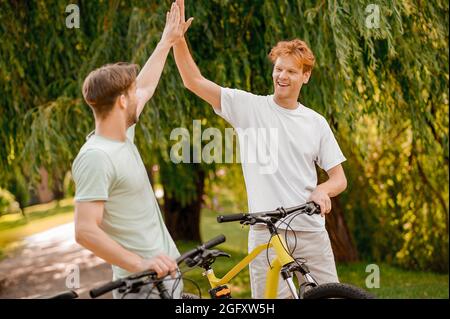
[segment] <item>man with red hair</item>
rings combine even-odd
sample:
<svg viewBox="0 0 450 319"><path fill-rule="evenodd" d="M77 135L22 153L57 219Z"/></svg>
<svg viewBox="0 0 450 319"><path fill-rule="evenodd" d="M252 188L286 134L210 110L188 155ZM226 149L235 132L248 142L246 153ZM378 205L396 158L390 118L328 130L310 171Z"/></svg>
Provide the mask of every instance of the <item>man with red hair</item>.
<svg viewBox="0 0 450 319"><path fill-rule="evenodd" d="M304 257L312 274L319 284L338 281L334 258L328 234L325 228L325 215L331 211L331 198L345 190L347 183L341 163L346 160L325 118L313 110L298 102L302 86L308 83L316 59L305 42L298 39L280 42L271 50L269 57L274 65L272 76L274 89L274 95L261 96L236 89L224 88L204 78L193 59L183 36L173 47L176 63L184 84L188 89L210 104L216 113L230 123L236 130L239 138L243 172L247 191L249 211L254 212L273 210L279 207L290 207L313 201L320 206L322 214L313 216L301 215L294 218L288 218L279 224L280 234L286 239L290 250L294 249L293 254L294 258ZM269 266L265 254L261 254L250 265L252 298L263 298L266 280L266 273ZM257 224L250 227L248 247L249 251L270 239L270 234L266 226ZM315 163L328 173L329 179L318 186ZM279 280L278 298L287 298L291 295L285 281ZM184 18L184 0L177 0L181 13L181 23L185 23ZM245 160L252 158L260 158L269 151L268 162ZM261 129L269 129L269 137L265 134L260 134ZM269 259L274 258L274 253L269 249ZM192 18L185 25L190 25Z"/></svg>

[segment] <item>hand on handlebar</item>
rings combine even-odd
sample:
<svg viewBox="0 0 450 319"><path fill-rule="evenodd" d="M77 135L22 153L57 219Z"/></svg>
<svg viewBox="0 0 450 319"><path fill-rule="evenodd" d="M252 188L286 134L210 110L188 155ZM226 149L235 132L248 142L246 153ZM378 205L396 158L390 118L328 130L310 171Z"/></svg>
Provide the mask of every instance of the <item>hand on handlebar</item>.
<svg viewBox="0 0 450 319"><path fill-rule="evenodd" d="M319 188L316 188L312 193L310 196L309 200L314 202L320 206L321 214L322 217L326 216L324 215L330 213L332 207L331 200L327 193L323 191Z"/></svg>
<svg viewBox="0 0 450 319"><path fill-rule="evenodd" d="M172 278L176 277L178 268L177 263L174 259L164 254L160 254L150 259L142 259L140 264L138 267L137 272L145 271L150 270L154 270L157 274L158 278L161 278L169 274L170 274Z"/></svg>

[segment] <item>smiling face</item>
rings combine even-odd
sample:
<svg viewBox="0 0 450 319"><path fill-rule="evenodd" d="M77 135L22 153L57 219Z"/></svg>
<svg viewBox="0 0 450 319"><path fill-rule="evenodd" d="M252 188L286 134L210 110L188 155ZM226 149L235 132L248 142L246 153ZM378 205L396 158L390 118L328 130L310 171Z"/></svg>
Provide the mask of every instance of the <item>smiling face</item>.
<svg viewBox="0 0 450 319"><path fill-rule="evenodd" d="M277 58L275 62L272 76L273 78L274 91L275 99L279 101L292 100L297 101L301 90L302 86L308 82L311 72L303 72L302 68L299 64L297 59L291 55L285 55Z"/></svg>
<svg viewBox="0 0 450 319"><path fill-rule="evenodd" d="M298 104L297 102L302 86L308 82L315 63L315 57L305 42L299 39L295 39L290 41L279 41L276 46L272 48L269 54L269 58L274 65L273 73L274 95L275 102L285 108L296 108Z"/></svg>

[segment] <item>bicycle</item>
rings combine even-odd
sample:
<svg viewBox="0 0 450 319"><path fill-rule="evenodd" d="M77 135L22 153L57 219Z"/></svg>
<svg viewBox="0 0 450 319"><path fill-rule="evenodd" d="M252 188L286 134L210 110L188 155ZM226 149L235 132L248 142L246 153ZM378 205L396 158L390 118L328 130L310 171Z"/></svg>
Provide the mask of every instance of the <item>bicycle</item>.
<svg viewBox="0 0 450 319"><path fill-rule="evenodd" d="M305 214L309 215L320 214L320 207L312 202L290 208L279 208L273 211L248 214L248 213L217 216L218 223L239 221L242 225L253 225L257 223L262 223L267 225L271 235L270 241L257 247L238 263L221 278L216 278L212 266L218 257L231 257L228 253L218 250L209 249L225 241L225 236L221 235L198 247L181 255L177 260L178 265L184 262L190 267L200 267L205 270L204 274L207 278L211 287L209 292L212 299L222 299L231 298L231 290L226 285L249 264L260 253L273 247L276 255L267 272L265 299L276 299L279 276L279 272L289 288L293 299L323 299L334 298L357 299L371 299L375 297L362 289L352 285L340 283L328 283L319 285L310 272L304 260L300 258L294 259L287 248L285 240L279 233L275 224L283 218L292 214ZM122 289L122 293L135 291L144 285L153 284L162 299L171 299L172 297L162 283L166 279L157 279L155 271L147 271L114 281L90 291L91 298L95 298L114 289ZM293 278L297 274L303 276L304 281L297 290ZM193 295L184 295L186 299L197 298Z"/></svg>
<svg viewBox="0 0 450 319"><path fill-rule="evenodd" d="M112 281L96 288L90 290L89 294L91 298L95 298L117 289L124 294L136 292L143 286L153 284L158 291L158 293L161 299L173 299L173 296L169 294L169 293L163 282L165 281L167 276L163 278L158 278L156 272L152 270L148 270L130 275L130 276ZM199 254L210 251L209 249L224 242L225 242L225 236L219 235L213 239L183 254L176 259L178 266L184 261ZM40 298L42 299L75 299L79 297L76 291L72 290L68 290L48 296ZM197 296L189 293L182 293L182 299L197 299Z"/></svg>

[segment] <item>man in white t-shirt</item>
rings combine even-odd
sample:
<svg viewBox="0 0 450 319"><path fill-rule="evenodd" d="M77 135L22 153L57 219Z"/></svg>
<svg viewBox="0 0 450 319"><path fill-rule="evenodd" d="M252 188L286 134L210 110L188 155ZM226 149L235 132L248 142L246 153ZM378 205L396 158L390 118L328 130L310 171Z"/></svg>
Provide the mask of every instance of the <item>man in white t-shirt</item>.
<svg viewBox="0 0 450 319"><path fill-rule="evenodd" d="M280 42L271 50L269 57L274 64L273 73L274 95L261 96L235 89L223 88L203 77L190 53L184 36L174 46L175 60L184 84L188 89L212 105L215 112L229 122L237 131L250 212L273 210L279 207L290 207L313 201L320 206L322 214L312 216L302 215L286 220L278 225L282 236L286 236L290 250L296 244L296 248L293 254L295 258L304 257L312 274L319 284L338 281L334 259L329 237L325 227L325 215L331 211L331 198L345 190L347 182L341 163L346 160L325 118L313 110L301 104L298 100L302 86L308 82L315 62L314 55L305 43L298 39ZM269 265L265 254L261 254L250 265L250 273L253 298L263 298L267 271ZM270 235L265 225L255 225L250 227L248 247L249 251L270 239ZM315 164L327 172L329 179L318 186ZM280 280L278 298L286 298L291 295L285 282ZM181 13L181 22L184 23L184 0L177 0ZM269 258L273 258L273 252L269 252Z"/></svg>

